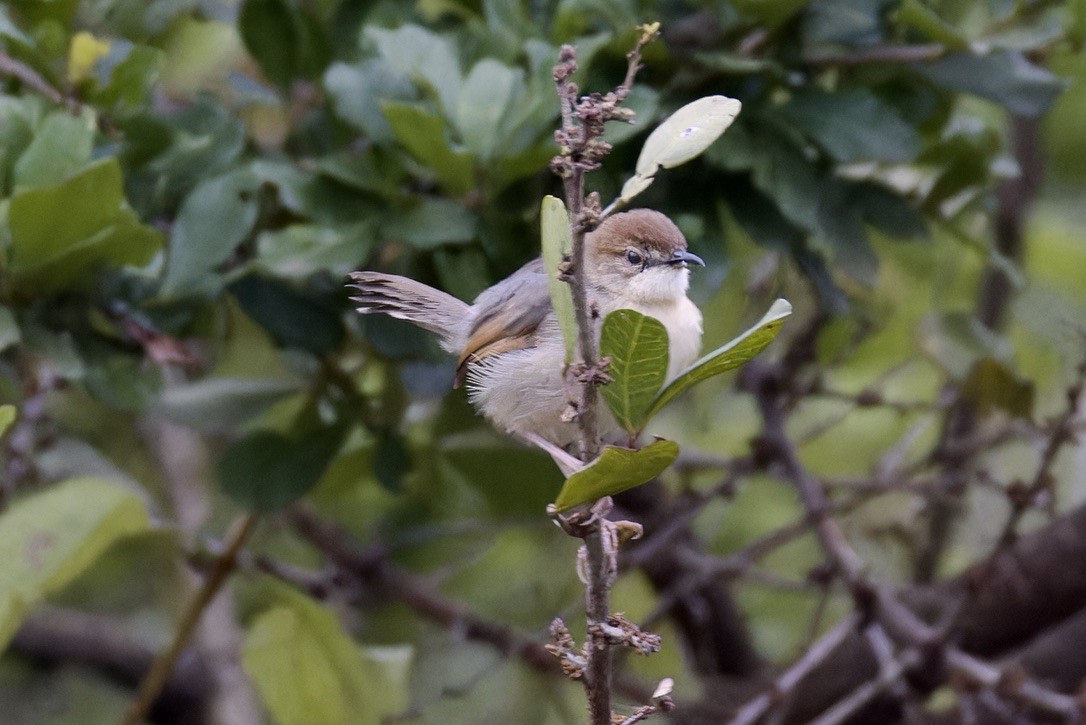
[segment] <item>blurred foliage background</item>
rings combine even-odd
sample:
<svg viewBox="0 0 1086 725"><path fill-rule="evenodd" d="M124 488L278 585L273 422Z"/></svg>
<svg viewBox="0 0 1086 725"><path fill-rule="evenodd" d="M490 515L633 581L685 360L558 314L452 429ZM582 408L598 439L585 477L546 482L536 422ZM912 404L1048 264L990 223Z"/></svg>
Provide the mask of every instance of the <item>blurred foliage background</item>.
<svg viewBox="0 0 1086 725"><path fill-rule="evenodd" d="M236 575L206 615L151 718L157 722L322 722L561 723L582 719L582 692L516 647L543 640L553 615L576 623L582 591L574 570L575 546L542 513L562 482L550 459L495 434L450 387L454 367L426 334L388 318L355 316L343 288L346 272L363 266L410 275L467 300L538 253L539 200L560 187L548 170L558 112L550 69L563 42L578 46L582 89L606 91L621 79L639 22L662 21L663 40L650 46L630 102L638 123L611 128L612 157L587 183L608 202L631 172L643 137L666 113L703 94L729 94L745 104L737 123L699 160L663 174L637 202L671 215L709 266L694 273L692 294L705 313L705 349L727 341L782 295L798 310L768 358L808 350L788 428L806 463L836 493L877 473L931 463L955 404L966 404L980 425L1024 434L971 458L972 486L942 519L926 493L901 486L841 516L871 574L898 586L952 576L990 550L1008 511L1006 485L1034 470L1043 421L1062 410L1084 346L1086 118L1086 2L991 0L387 0L16 0L0 5L0 395L19 410L3 441L0 601L0 712L8 723L116 722L240 515L261 514ZM728 478L761 426L753 396L730 376L709 384L658 419L651 432L679 441L685 455L654 494L681 503L702 563L737 551L804 515L794 491L768 469ZM848 606L848 594L807 575L823 558L809 533L781 543L758 567L719 584L735 603L756 663L725 675L748 681L791 659ZM720 672L707 672L681 625L656 616L663 653L623 663L619 682L627 700L671 675L679 704L713 699ZM1053 463L1049 514L1086 501L1086 461L1079 447ZM661 596L651 572L630 566L616 589L616 608L637 621L652 615Z"/></svg>

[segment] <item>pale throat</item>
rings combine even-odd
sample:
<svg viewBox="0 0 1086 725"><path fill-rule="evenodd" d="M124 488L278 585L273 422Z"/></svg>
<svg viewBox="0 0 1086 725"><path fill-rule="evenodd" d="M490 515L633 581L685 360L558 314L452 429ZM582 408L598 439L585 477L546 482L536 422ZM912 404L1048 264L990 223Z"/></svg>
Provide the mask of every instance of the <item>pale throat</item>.
<svg viewBox="0 0 1086 725"><path fill-rule="evenodd" d="M664 267L660 266L643 271L631 278L623 280L610 290L619 304L613 309L628 307L636 309L655 307L668 308L684 300L689 286L689 270L685 268Z"/></svg>

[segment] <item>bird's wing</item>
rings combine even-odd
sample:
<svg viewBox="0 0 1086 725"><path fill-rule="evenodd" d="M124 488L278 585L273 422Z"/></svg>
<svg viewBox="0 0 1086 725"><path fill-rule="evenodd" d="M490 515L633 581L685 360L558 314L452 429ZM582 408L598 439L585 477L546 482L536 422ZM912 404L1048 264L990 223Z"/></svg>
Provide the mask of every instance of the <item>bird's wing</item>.
<svg viewBox="0 0 1086 725"><path fill-rule="evenodd" d="M540 325L552 310L545 269L541 258L528 263L513 275L483 292L475 301L477 312L459 360L454 387L458 387L463 381L468 363L482 360L490 356L515 350L532 348L536 345L536 333Z"/></svg>

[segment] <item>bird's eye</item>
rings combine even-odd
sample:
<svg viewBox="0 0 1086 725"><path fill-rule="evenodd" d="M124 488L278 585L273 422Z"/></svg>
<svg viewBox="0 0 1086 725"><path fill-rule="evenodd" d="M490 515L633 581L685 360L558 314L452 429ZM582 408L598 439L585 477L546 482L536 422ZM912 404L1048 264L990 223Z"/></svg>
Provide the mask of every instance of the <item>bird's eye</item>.
<svg viewBox="0 0 1086 725"><path fill-rule="evenodd" d="M625 255L626 260L632 265L642 265L643 259L641 255L635 251L631 250L628 250Z"/></svg>

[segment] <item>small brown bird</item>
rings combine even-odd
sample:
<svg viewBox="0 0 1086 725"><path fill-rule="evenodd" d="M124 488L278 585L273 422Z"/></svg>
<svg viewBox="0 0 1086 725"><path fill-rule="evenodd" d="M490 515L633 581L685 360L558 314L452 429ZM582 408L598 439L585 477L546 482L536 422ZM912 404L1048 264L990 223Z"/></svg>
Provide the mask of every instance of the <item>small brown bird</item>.
<svg viewBox="0 0 1086 725"><path fill-rule="evenodd" d="M454 387L466 378L469 398L479 411L498 427L520 438L532 433L565 448L577 438L577 426L560 418L567 403L563 383L565 351L562 334L552 308L543 260L536 259L480 294L471 305L434 288L404 277L368 271L351 273L352 285L358 294L352 297L361 313L385 313L439 334L444 349L460 357ZM653 317L665 325L670 339L669 380L695 360L701 346L702 314L687 296L690 264L705 266L701 259L687 250L687 242L678 228L664 214L643 208L610 215L598 228L586 236L586 272L589 303L598 313L596 335L605 316L616 309L631 309ZM617 425L607 410L601 410L601 435L606 439L622 439Z"/></svg>

